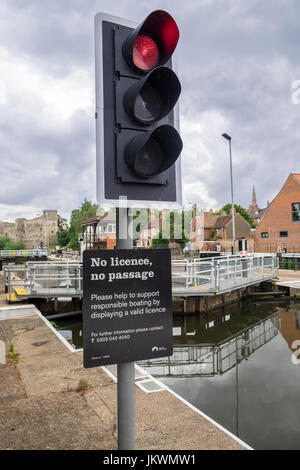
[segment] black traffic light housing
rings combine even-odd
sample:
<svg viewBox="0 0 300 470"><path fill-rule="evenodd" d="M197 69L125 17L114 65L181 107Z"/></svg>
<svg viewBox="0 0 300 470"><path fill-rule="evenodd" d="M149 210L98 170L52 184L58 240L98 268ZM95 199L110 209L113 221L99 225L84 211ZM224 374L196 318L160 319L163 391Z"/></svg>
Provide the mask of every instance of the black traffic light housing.
<svg viewBox="0 0 300 470"><path fill-rule="evenodd" d="M96 78L96 122L97 154L97 204L108 203L116 205L120 196L126 196L129 204L135 206L137 202L157 203L160 207L170 203L181 204L181 177L179 156L182 149L182 142L178 132L179 122L176 105L181 91L181 85L173 69L172 55L176 47L179 36L178 28L172 17L166 12L159 10L150 14L141 25L136 27L132 22L102 14L96 14L95 21Z"/></svg>

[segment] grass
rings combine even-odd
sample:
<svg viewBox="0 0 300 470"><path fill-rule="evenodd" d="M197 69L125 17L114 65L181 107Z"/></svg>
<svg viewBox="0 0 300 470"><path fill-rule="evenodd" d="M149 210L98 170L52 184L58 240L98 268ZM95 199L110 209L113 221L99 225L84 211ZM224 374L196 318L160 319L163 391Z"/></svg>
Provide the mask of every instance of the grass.
<svg viewBox="0 0 300 470"><path fill-rule="evenodd" d="M50 321L50 323L57 331L59 327L58 326L55 321Z"/></svg>
<svg viewBox="0 0 300 470"><path fill-rule="evenodd" d="M84 394L90 387L90 386L85 380L81 379L80 380L78 386L76 390L76 392L81 393L79 394Z"/></svg>
<svg viewBox="0 0 300 470"><path fill-rule="evenodd" d="M13 343L10 343L9 348L9 353L7 354L7 358L15 365L17 365L19 362L20 353L18 353L14 352L14 347Z"/></svg>

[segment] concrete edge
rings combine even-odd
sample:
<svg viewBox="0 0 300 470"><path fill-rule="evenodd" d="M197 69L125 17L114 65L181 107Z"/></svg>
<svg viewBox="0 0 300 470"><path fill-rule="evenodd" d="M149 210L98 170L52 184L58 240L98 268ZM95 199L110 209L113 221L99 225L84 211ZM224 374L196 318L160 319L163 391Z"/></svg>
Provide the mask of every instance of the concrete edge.
<svg viewBox="0 0 300 470"><path fill-rule="evenodd" d="M161 389L156 391L167 391L170 393L195 412L214 425L230 437L248 450L255 450L247 444L221 425L204 413L168 387L159 380L153 377L146 371L140 366L135 364L139 371L144 373L149 379L156 383ZM43 321L69 350L71 353L82 351L82 349L77 349L73 348L70 344L53 326L40 312L34 304L28 304L30 305L25 305L13 307L1 307L0 310L6 310L17 310L27 308L32 308L33 313L25 316L32 316L36 315L40 317ZM117 378L104 366L101 368L117 383ZM22 318L23 317L18 315L17 317L13 316L9 318ZM141 387L142 386L138 387L147 393L148 392ZM136 386L139 382L135 382Z"/></svg>
<svg viewBox="0 0 300 470"><path fill-rule="evenodd" d="M217 422L201 411L182 397L168 387L166 385L166 389L173 395L181 401L187 406L197 413L205 419L216 426L216 427L222 431L245 448L247 450L254 450L254 449L221 425Z"/></svg>

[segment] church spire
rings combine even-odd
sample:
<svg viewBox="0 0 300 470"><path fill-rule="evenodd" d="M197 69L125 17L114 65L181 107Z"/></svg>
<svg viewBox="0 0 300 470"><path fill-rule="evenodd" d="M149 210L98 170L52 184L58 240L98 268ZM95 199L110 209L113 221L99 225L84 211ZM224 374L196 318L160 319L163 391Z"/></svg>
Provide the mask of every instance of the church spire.
<svg viewBox="0 0 300 470"><path fill-rule="evenodd" d="M249 205L248 211L251 212L259 211L259 208L257 203L255 187L253 185L252 200L250 207Z"/></svg>
<svg viewBox="0 0 300 470"><path fill-rule="evenodd" d="M256 194L255 187L253 186L252 202L252 206L254 207L258 207L257 203Z"/></svg>

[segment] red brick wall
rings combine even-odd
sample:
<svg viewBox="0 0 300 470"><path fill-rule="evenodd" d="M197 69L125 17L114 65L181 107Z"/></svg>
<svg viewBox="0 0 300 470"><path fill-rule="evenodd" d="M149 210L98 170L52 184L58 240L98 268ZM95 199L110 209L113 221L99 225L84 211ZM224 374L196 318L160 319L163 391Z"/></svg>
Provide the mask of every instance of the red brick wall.
<svg viewBox="0 0 300 470"><path fill-rule="evenodd" d="M300 252L300 222L293 222L292 217L292 203L300 202L300 181L290 174L277 196L274 199L265 214L261 222L256 229L256 236L255 251L281 251L285 248L290 251ZM288 237L280 237L280 231L288 231ZM261 238L261 232L268 232L269 236L268 238Z"/></svg>

